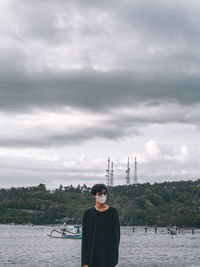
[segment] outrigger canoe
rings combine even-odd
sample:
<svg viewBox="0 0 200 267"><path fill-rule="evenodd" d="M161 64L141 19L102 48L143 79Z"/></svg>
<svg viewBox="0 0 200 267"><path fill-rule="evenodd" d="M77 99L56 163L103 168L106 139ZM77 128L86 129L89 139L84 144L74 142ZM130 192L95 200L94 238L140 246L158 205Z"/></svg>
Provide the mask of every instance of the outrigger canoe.
<svg viewBox="0 0 200 267"><path fill-rule="evenodd" d="M67 238L76 239L81 239L82 237L82 229L81 225L75 225L71 226L68 226L66 230L65 228L60 230L61 231L54 229L52 230L50 234L47 235L50 237L56 238L60 238L69 239Z"/></svg>
<svg viewBox="0 0 200 267"><path fill-rule="evenodd" d="M177 234L177 230L176 232L173 228L169 228L167 229L169 234L172 235L176 235Z"/></svg>

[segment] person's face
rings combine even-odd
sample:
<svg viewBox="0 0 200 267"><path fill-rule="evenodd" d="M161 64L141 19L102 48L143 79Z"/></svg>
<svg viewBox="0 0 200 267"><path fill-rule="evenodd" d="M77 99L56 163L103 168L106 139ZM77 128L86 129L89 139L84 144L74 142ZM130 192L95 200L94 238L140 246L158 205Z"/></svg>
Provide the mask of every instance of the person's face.
<svg viewBox="0 0 200 267"><path fill-rule="evenodd" d="M97 196L100 196L104 194L105 195L107 195L107 193L105 189L100 190L102 191L95 193L97 194L92 197L94 198L95 200Z"/></svg>
<svg viewBox="0 0 200 267"><path fill-rule="evenodd" d="M101 192L97 192L96 195L100 196L104 194L105 196L107 194L105 189L102 189Z"/></svg>

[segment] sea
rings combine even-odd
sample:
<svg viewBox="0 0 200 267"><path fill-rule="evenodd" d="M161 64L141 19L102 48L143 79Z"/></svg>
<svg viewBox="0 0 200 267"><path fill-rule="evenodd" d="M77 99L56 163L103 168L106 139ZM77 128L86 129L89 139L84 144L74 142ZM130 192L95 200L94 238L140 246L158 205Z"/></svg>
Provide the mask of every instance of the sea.
<svg viewBox="0 0 200 267"><path fill-rule="evenodd" d="M132 227L128 226L121 226L121 232L119 252L119 261L117 267L192 267L200 267L200 229L195 229L193 234L191 229L183 229L175 235L171 235L167 233L167 228L157 228L157 234L153 227L148 227L145 234L145 227L134 227L134 233ZM23 225L16 225L0 224L0 266L25 266L34 267L52 266L59 267L63 266L70 267L81 267L81 240L65 239L58 239L47 236L54 228L59 230L61 226L45 226Z"/></svg>

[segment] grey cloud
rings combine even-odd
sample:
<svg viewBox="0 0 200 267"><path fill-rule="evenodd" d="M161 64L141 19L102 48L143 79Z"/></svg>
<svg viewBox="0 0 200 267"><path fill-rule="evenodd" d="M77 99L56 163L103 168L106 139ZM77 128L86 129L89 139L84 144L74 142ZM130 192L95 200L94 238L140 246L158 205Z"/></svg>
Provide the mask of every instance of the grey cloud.
<svg viewBox="0 0 200 267"><path fill-rule="evenodd" d="M145 45L162 43L164 45L177 42L179 46L181 41L183 45L194 45L194 41L199 43L199 32L200 34L199 25L200 21L199 16L199 4L196 0L190 2L181 0L175 2L172 0L165 1L155 0L151 1L141 0L137 0L133 1L88 1L87 3L80 1L74 1L74 5L83 8L85 12L95 11L104 12L108 14L113 23L116 27L115 31L118 32L121 41L124 36L129 36L129 40L136 37L132 34L137 32L137 37L142 42L147 43Z"/></svg>
<svg viewBox="0 0 200 267"><path fill-rule="evenodd" d="M45 160L37 160L33 158L16 157L12 157L0 156L1 162L0 167L1 165L1 169L8 170L6 169L11 169L17 171L24 170L22 171L33 172L48 173L61 174L61 175L67 173L72 175L72 174L76 175L84 171L85 174L93 173L91 172L97 173L101 172L101 167L93 166L91 166L91 164L86 163L83 165L81 165L77 158L75 164L79 164L79 168L78 169L76 165L72 167L68 161L59 160L55 161Z"/></svg>
<svg viewBox="0 0 200 267"><path fill-rule="evenodd" d="M6 138L0 137L0 147L16 147L20 148L29 147L35 147L42 148L49 147L68 146L72 145L74 146L79 145L83 142L93 139L103 138L113 140L118 140L122 138L128 134L137 135L140 133L135 128L130 130L126 127L122 128L119 122L119 125L110 123L112 124L102 124L98 126L90 128L85 127L74 132L63 134L65 133L54 134L50 132L44 137L36 137L32 136L30 137L24 136L20 138L15 138L15 135L11 138ZM36 133L39 129L35 128L34 130Z"/></svg>
<svg viewBox="0 0 200 267"><path fill-rule="evenodd" d="M199 5L197 1L190 1L190 4L186 1L181 0L177 1L161 1L155 0L151 1L137 0L135 1L83 1L61 1L57 2L53 1L42 2L34 1L21 1L21 5L12 5L12 11L16 19L15 23L18 24L19 31L18 34L21 34L23 39L27 37L45 42L49 46L53 45L56 46L64 42L72 42L73 36L79 34L80 42L88 36L94 36L101 41L101 35L105 33L111 43L113 35L117 35L119 44L124 43L124 38L127 38L126 42L132 41L142 43L142 46L156 46L160 43L165 46L174 45L178 47L193 46L199 44L199 22L200 22L198 9ZM101 13L107 14L111 21L113 27L111 32L105 30L107 25L101 22L96 21L96 16ZM77 28L74 24L74 14L80 14L84 20ZM65 21L65 27L61 28L55 27L60 13Z"/></svg>
<svg viewBox="0 0 200 267"><path fill-rule="evenodd" d="M18 30L12 34L17 39L21 39L22 42L32 39L34 41L40 40L40 42L44 42L50 46L53 45L58 45L60 42L69 41L70 34L73 30L73 27L67 27L63 30L56 27L58 20L57 14L62 11L62 7L57 3L57 6L50 1L46 2L31 1L29 2L25 1L21 1L20 4L15 5L15 4L11 5L10 12L13 15L17 29ZM63 8L65 8L64 4ZM67 14L67 8L66 11Z"/></svg>
<svg viewBox="0 0 200 267"><path fill-rule="evenodd" d="M184 123L199 125L200 81L199 77L200 61L200 29L199 2L183 0L121 1L116 0L104 1L81 0L67 1L41 1L37 0L31 1L22 0L18 2L10 1L6 4L5 17L2 11L1 21L0 50L0 111L5 114L9 112L23 114L45 109L54 113L61 111L63 106L69 106L74 110L86 109L93 113L106 113L113 118L109 122L105 121L94 127L81 127L69 133L49 130L30 123L32 128L18 129L18 124L14 127L18 133L10 138L2 131L0 138L0 147L7 148L15 147L23 154L21 148L40 148L45 150L49 147L55 147L58 151L64 144L72 148L84 142L93 139L98 142L98 138L112 139L117 140L141 134L140 127L146 126L147 134L144 138L148 140L154 137L151 131L151 123L162 123L175 122L177 127ZM16 169L9 161L13 159L8 158L6 166L1 171L0 183L15 184L25 184L45 182L56 183L63 181L83 181L89 183L100 178L96 175L92 178L88 174L88 170L80 176L75 170L71 170L74 174L62 172L63 167L48 172L48 166L42 161L29 164L24 158L21 162L16 162ZM191 155L198 145L196 128L189 125L186 132L182 134L181 130L176 133L176 128L169 136L167 141L171 144L170 138L178 140L181 134L181 142L185 143L189 142L188 148L190 160L178 164L170 159L170 153L167 151L152 163L144 163L140 170L140 174L145 180L150 171L160 177L160 181L164 179L165 174L168 179L175 177L185 169L187 174L193 176L193 170L198 171L197 154ZM144 117L142 112L138 114L120 114L121 108L139 107L143 105L148 114L149 107L158 107L158 114L150 113ZM110 143L108 148L102 148L102 154L110 152L115 145ZM180 104L180 110L171 113L170 107ZM130 143L130 150L137 146L133 137ZM88 145L88 156L96 152ZM165 103L170 103L169 108L165 107L165 112L160 112ZM119 154L128 153L128 149L124 146ZM169 156L169 160L159 159L165 155ZM175 170L175 174L169 174L169 170ZM7 127L12 131L11 122ZM115 114L114 110L120 111ZM82 148L76 147L77 151ZM30 136L25 134L31 132ZM101 170L93 168L98 172Z"/></svg>
<svg viewBox="0 0 200 267"><path fill-rule="evenodd" d="M40 183L44 183L49 187L58 187L59 184L81 184L86 183L87 185L101 181L106 182L104 174L106 167L106 161L99 168L95 168L92 164L91 167L86 169L81 167L77 161L76 164L76 168L68 170L60 166L55 162L41 162L30 160L18 159L11 163L12 158L3 159L3 161L1 156L1 162L5 161L6 166L1 164L1 170L0 183L2 187L9 186L16 186L35 185ZM176 162L175 164L170 160L159 159L151 160L151 164L138 162L138 179L140 183L145 182L161 182L164 180L175 180L192 178L193 179L197 179L198 175L199 166L197 158L194 158L189 161L180 163ZM125 177L126 164L122 164L114 161L115 171L115 175L114 180L115 184L124 184L125 182L124 175ZM131 165L131 181L133 181L133 176L134 162ZM77 168L82 174L77 173ZM181 173L184 168L185 174ZM122 169L115 168L117 167L122 167ZM13 165L16 165L16 169Z"/></svg>
<svg viewBox="0 0 200 267"><path fill-rule="evenodd" d="M8 74L1 77L0 86L0 106L1 110L14 110L12 111L27 109L36 107L52 109L68 105L78 107L94 110L106 109L112 106L114 107L124 105L132 105L139 102L157 101L161 102L176 101L180 103L187 104L196 103L200 101L200 81L198 75L194 74L173 73L169 73L141 74L124 70L122 71L112 71L104 73L101 72L89 71L54 73L50 71L39 75L35 75L20 77L15 76L14 80Z"/></svg>
<svg viewBox="0 0 200 267"><path fill-rule="evenodd" d="M7 89L12 89L12 85L14 88L15 81L20 79L23 81L26 68L26 57L23 51L22 52L19 48L7 47L1 47L0 50L0 84L1 90L3 89L4 85L7 86L7 84L6 84L9 79L10 83L10 87Z"/></svg>
<svg viewBox="0 0 200 267"><path fill-rule="evenodd" d="M122 24L125 23L130 26L133 30L140 31L146 34L148 38L152 36L156 39L162 39L166 40L166 37L168 42L176 40L181 37L185 37L193 35L195 31L199 31L198 27L197 27L199 19L194 7L192 10L189 6L194 5L192 7L199 6L195 1L191 1L190 5L185 1L160 1L156 0L152 1L136 0L120 6L120 10L118 11L118 15L119 21L122 21ZM193 20L192 14L195 18L196 16L197 20Z"/></svg>
<svg viewBox="0 0 200 267"><path fill-rule="evenodd" d="M37 125L32 124L31 128L24 126L25 129L16 127L17 135L14 134L8 138L1 136L0 139L0 147L19 147L17 148L34 147L42 148L51 147L78 146L87 141L103 139L109 140L122 141L126 136L133 137L142 135L141 129L147 128L151 123L160 124L174 123L179 125L184 124L189 128L191 124L198 130L200 123L199 119L200 113L200 108L197 106L192 106L184 107L173 104L165 105L158 103L147 103L146 105L136 106L131 109L125 110L116 108L114 109L107 110L107 113L101 113L105 118L108 114L109 120L103 120L97 124L96 122L93 126L79 126L77 125L75 129L71 128L66 132L62 130L66 128L64 120L63 122L63 129L58 130L56 132L52 131L50 123L41 128L41 124ZM37 132L37 136L33 134ZM11 128L11 125L6 126ZM18 130L20 130L20 136Z"/></svg>
<svg viewBox="0 0 200 267"><path fill-rule="evenodd" d="M194 0L189 3L185 1L145 1L139 0L126 2L115 1L75 1L66 3L66 1L49 1L45 2L37 1L22 1L20 5L11 4L11 12L16 23L18 30L14 33L8 33L4 36L5 40L10 34L21 40L21 44L27 41L27 45L31 45L35 58L40 58L41 51L36 51L34 41L39 43L44 41L47 49L53 46L57 47L64 42L72 42L72 35L78 36L74 43L75 47L80 53L80 60L84 67L81 71L65 71L47 67L48 61L44 63L44 70L39 72L34 61L31 65L27 52L30 47L24 47L25 51L20 48L20 43L15 43L9 48L1 49L0 54L1 65L0 70L0 110L19 112L40 107L54 110L67 105L94 110L103 110L124 105L131 106L137 103L156 101L161 102L176 101L185 105L200 102L199 79L200 56L197 49L192 49L187 45L190 40L191 48L197 47L199 35L199 12L190 5L198 6ZM92 55L94 51L106 58L113 52L113 67L108 71L93 71L92 66L95 60ZM106 26L103 22L99 23L95 20L95 14L101 11L108 14L111 21L112 27L107 31ZM74 20L73 14L83 14L82 8L86 13L87 19L76 28L73 24ZM56 28L57 14L63 14L66 25L61 29ZM102 36L108 36L103 47L97 47L96 43L102 42ZM134 48L134 42L140 44L142 39L142 48ZM81 46L82 41L87 40L88 48ZM88 36L95 36L98 42L94 43ZM153 52L149 52L148 48L158 48ZM158 41L159 38L165 40L161 45Z"/></svg>
<svg viewBox="0 0 200 267"><path fill-rule="evenodd" d="M11 7L11 13L15 18L15 22L17 26L18 31L14 34L15 38L19 38L23 41L31 39L33 42L36 41L44 42L48 46L57 46L63 43L71 43L74 35L78 34L79 35L83 34L85 36L93 36L102 35L106 34L104 27L97 22L94 13L94 9L85 2L81 9L81 3L76 3L76 1L71 2L69 1L42 1L44 2L36 1L21 1L20 5L13 4ZM82 15L83 8L86 16L89 20L87 18L82 26L81 22L79 26L73 24L77 21L76 20L75 16L77 13ZM92 20L92 23L89 22Z"/></svg>
<svg viewBox="0 0 200 267"><path fill-rule="evenodd" d="M54 162L43 160L37 160L24 158L12 157L4 157L0 156L1 162L0 183L1 187L21 186L29 185L35 185L41 183L45 183L49 187L56 187L61 183L64 185L68 184L89 183L105 177L102 174L102 168L91 165L87 166L80 166L79 161L75 163L79 165L77 169L77 165L73 167L64 167L61 162Z"/></svg>

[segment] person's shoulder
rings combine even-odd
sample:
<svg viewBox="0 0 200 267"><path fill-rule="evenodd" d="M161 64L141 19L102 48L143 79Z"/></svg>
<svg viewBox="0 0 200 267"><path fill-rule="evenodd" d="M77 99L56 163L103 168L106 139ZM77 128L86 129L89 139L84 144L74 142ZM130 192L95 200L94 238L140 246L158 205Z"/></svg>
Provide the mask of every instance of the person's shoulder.
<svg viewBox="0 0 200 267"><path fill-rule="evenodd" d="M94 207L90 207L92 208L88 208L84 211L84 215L88 215L91 214L91 213L94 209Z"/></svg>
<svg viewBox="0 0 200 267"><path fill-rule="evenodd" d="M114 213L118 212L117 211L117 209L115 207L111 206L109 206L110 211Z"/></svg>

